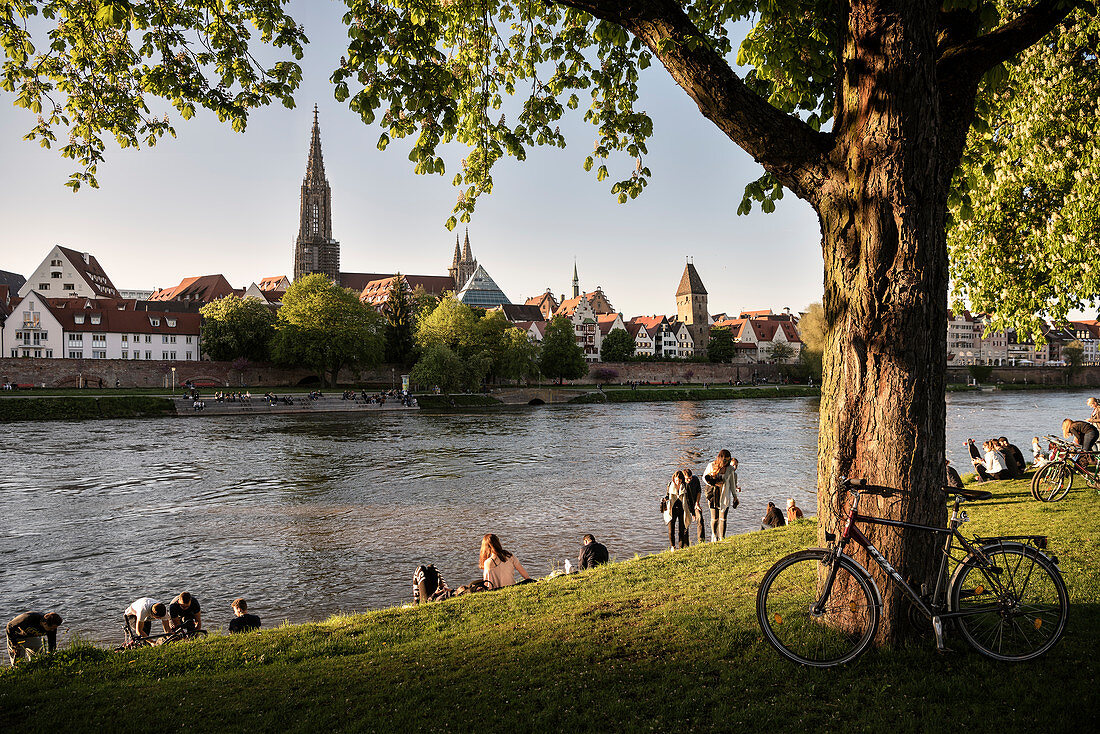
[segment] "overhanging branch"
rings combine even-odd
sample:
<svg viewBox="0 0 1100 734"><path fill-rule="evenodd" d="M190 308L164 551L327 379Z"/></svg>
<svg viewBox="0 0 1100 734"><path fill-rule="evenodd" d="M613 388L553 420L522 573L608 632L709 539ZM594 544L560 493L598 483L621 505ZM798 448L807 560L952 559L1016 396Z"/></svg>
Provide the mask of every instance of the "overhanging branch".
<svg viewBox="0 0 1100 734"><path fill-rule="evenodd" d="M781 112L749 88L736 74L722 55L713 50L706 37L692 22L679 3L672 0L552 0L556 4L580 10L600 19L620 26L639 38L662 63L674 79L697 104L701 112L784 185L802 198L811 198L822 178L827 153L833 144L833 136L816 131L798 118Z"/></svg>

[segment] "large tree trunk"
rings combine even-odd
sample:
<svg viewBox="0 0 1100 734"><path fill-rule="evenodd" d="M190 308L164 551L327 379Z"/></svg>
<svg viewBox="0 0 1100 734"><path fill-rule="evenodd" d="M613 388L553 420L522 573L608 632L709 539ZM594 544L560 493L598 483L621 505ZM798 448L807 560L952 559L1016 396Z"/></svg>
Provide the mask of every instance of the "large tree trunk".
<svg viewBox="0 0 1100 734"><path fill-rule="evenodd" d="M947 190L954 163L943 159L935 79L933 39L934 5L895 5L893 18L868 3L853 2L836 127L839 159L816 204L822 229L825 267L824 305L827 327L818 453L819 533L840 532L851 498L840 492L839 477L844 476L903 490L895 497L864 496L860 509L867 514L935 526L945 525L944 485L946 325L948 270L945 229ZM937 548L935 535L879 526L864 526L873 543L916 588L933 580ZM903 631L907 601L861 548L849 547L873 574L886 600L879 641L896 640Z"/></svg>

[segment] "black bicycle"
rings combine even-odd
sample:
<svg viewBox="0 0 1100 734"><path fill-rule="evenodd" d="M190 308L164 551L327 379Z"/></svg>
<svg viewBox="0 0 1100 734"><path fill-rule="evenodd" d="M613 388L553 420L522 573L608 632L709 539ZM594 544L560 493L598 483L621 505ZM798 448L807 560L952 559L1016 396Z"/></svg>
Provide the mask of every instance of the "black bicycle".
<svg viewBox="0 0 1100 734"><path fill-rule="evenodd" d="M787 659L806 666L831 667L853 661L871 645L876 633L883 605L882 595L867 569L844 551L850 541L858 543L912 600L916 610L931 622L939 650L945 651L945 624L952 622L969 644L982 654L1001 661L1029 661L1049 651L1064 633L1068 611L1068 594L1055 557L1046 554L1046 536L962 537L957 528L969 518L959 507L964 500L984 500L993 497L988 491L943 487L944 492L955 499L947 529L861 515L858 511L860 494L875 493L891 497L896 490L853 483L842 478L842 487L852 495L852 503L840 541L831 533L825 533L829 548L814 548L790 554L772 566L763 578L757 596L757 617L766 640ZM859 529L858 523L907 528L946 536L936 582L930 594L922 594L912 588ZM949 562L955 565L949 579Z"/></svg>
<svg viewBox="0 0 1100 734"><path fill-rule="evenodd" d="M1064 498L1073 487L1075 475L1080 474L1087 485L1100 491L1100 461L1096 452L1084 451L1081 447L1053 436L1047 436L1049 450L1047 462L1033 476L1031 484L1031 493L1035 499L1045 502L1059 501Z"/></svg>
<svg viewBox="0 0 1100 734"><path fill-rule="evenodd" d="M207 637L207 629L195 629L184 626L178 627L170 632L144 636L138 634L133 630L128 622L124 620L123 628L125 644L114 648L115 651L129 650L191 639L201 639Z"/></svg>

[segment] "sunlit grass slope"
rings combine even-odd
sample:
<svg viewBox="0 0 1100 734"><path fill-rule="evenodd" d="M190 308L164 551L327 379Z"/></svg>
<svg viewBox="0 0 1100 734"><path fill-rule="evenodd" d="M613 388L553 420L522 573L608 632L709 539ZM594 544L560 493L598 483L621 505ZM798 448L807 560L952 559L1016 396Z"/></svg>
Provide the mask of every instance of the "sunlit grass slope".
<svg viewBox="0 0 1100 734"><path fill-rule="evenodd" d="M393 609L137 652L112 654L83 645L0 675L0 731L421 731L840 731L1083 731L1096 721L1100 643L1100 497L1091 489L1077 489L1059 504L1045 505L1031 499L1026 482L994 483L995 500L971 504L967 533L1046 533L1070 588L1072 605L1066 637L1044 660L1015 666L985 660L956 635L948 640L954 652L940 656L930 638L896 649L874 650L848 668L825 671L801 669L781 660L760 637L754 616L755 589L764 571L779 557L814 543L814 522L741 536L727 542L631 560L570 577L408 609Z"/></svg>

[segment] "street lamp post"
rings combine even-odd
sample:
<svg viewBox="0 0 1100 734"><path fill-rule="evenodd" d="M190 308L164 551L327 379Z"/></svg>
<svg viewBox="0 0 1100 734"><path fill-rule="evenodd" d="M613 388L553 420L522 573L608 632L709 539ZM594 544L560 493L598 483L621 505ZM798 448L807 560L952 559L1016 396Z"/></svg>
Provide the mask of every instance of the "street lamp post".
<svg viewBox="0 0 1100 734"><path fill-rule="evenodd" d="M176 367L172 365L171 370L171 374L172 382L171 386L173 395L174 395L175 385L175 379Z"/></svg>

